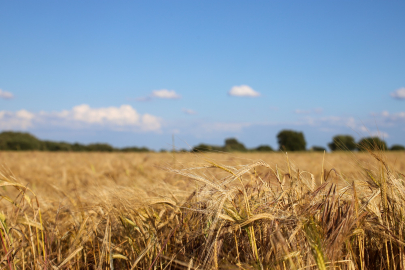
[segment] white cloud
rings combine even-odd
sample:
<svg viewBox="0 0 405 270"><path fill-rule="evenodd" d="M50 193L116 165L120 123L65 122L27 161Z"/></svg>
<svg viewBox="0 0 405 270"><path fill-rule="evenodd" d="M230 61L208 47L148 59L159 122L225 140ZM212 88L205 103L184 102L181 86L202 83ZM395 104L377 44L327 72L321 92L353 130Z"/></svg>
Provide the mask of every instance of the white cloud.
<svg viewBox="0 0 405 270"><path fill-rule="evenodd" d="M144 114L141 119L141 129L144 131L160 131L161 127L161 119L155 116L148 114Z"/></svg>
<svg viewBox="0 0 405 270"><path fill-rule="evenodd" d="M231 96L246 97L256 97L260 96L260 93L252 89L250 86L246 85L241 85L239 86L233 86L229 92L227 93Z"/></svg>
<svg viewBox="0 0 405 270"><path fill-rule="evenodd" d="M374 114L372 115L378 118L371 119L357 120L353 117L328 116L322 117L315 117L307 116L299 120L295 125L305 126L306 125L316 127L318 127L320 131L329 132L332 130L336 133L340 132L341 128L348 128L361 135L361 134L366 137L378 137L382 139L386 139L389 138L389 134L381 129L391 125L392 126L397 125L401 121L405 122L405 112L401 113L390 114L386 111L378 114ZM379 130L370 129L370 127L375 127ZM395 124L392 124L393 121L396 121Z"/></svg>
<svg viewBox="0 0 405 270"><path fill-rule="evenodd" d="M301 126L305 125L321 127L321 128L338 127L344 127L349 128L354 130L361 129L362 125L357 123L355 119L352 117L329 116L318 117L308 116L306 116L293 123L295 125Z"/></svg>
<svg viewBox="0 0 405 270"><path fill-rule="evenodd" d="M20 110L16 112L4 111L0 111L0 128L1 130L5 130L26 129L32 126L32 122L35 116L31 113L25 110Z"/></svg>
<svg viewBox="0 0 405 270"><path fill-rule="evenodd" d="M396 99L405 99L405 87L402 87L391 93L391 97L395 98Z"/></svg>
<svg viewBox="0 0 405 270"><path fill-rule="evenodd" d="M5 99L11 99L15 96L10 92L5 91L1 89L0 89L0 98Z"/></svg>
<svg viewBox="0 0 405 270"><path fill-rule="evenodd" d="M160 131L161 127L161 119L155 116L148 114L140 115L131 105L123 105L119 107L115 107L93 108L86 104L82 104L74 107L70 110L65 110L57 112L40 112L35 114L24 110L14 112L0 111L0 129L14 129L16 128L25 129L29 127L42 127L40 126L53 127L74 128L79 129L96 127L100 127L108 129L123 131Z"/></svg>
<svg viewBox="0 0 405 270"><path fill-rule="evenodd" d="M88 104L84 104L73 107L72 111L64 112L66 118L84 122L91 124L102 124L100 125L110 124L120 126L130 125L134 125L139 122L140 116L130 105L123 105L119 107L95 108L91 108Z"/></svg>
<svg viewBox="0 0 405 270"><path fill-rule="evenodd" d="M183 108L182 111L186 114L190 115L194 115L198 113L197 112L191 109L189 109Z"/></svg>
<svg viewBox="0 0 405 270"><path fill-rule="evenodd" d="M156 98L163 99L179 99L182 97L173 90L162 89L160 90L153 90L151 94L147 96L135 98L136 101L141 102L145 102L150 101Z"/></svg>
<svg viewBox="0 0 405 270"><path fill-rule="evenodd" d="M162 90L156 90L152 91L152 97L156 98L167 99L179 99L181 96L177 94L174 90L160 89Z"/></svg>
<svg viewBox="0 0 405 270"><path fill-rule="evenodd" d="M391 126L405 123L405 112L401 112L391 113L387 111L384 111L378 114L374 114L374 116L378 117L377 120L379 120L379 124L385 125L389 125Z"/></svg>
<svg viewBox="0 0 405 270"><path fill-rule="evenodd" d="M51 117L55 117L63 122L64 125L70 125L81 126L81 124L87 124L106 127L118 130L129 130L156 131L161 129L161 122L159 118L149 114L140 115L131 105L122 105L118 107L91 108L87 103L73 107L72 109L59 112L55 112L48 114Z"/></svg>

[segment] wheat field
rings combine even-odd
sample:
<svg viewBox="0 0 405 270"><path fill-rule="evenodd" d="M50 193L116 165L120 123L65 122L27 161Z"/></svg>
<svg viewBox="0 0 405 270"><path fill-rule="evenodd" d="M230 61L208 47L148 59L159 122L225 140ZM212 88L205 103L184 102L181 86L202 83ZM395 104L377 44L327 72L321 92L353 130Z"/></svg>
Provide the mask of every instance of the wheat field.
<svg viewBox="0 0 405 270"><path fill-rule="evenodd" d="M368 151L364 153L267 153L57 153L35 152L0 152L0 203L1 269L405 269L405 175L405 152Z"/></svg>

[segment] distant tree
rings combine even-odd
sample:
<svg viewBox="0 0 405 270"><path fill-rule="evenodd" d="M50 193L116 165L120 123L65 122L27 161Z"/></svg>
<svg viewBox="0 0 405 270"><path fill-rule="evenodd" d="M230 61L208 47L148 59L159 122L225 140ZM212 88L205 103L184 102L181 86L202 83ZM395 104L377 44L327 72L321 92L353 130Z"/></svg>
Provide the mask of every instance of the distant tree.
<svg viewBox="0 0 405 270"><path fill-rule="evenodd" d="M223 151L223 148L219 146L210 145L206 144L200 144L196 146L190 151L194 152L198 152L201 151L205 152L214 151Z"/></svg>
<svg viewBox="0 0 405 270"><path fill-rule="evenodd" d="M277 137L279 146L279 149L285 151L305 151L306 149L306 143L303 132L298 132L291 130L283 130L278 133Z"/></svg>
<svg viewBox="0 0 405 270"><path fill-rule="evenodd" d="M89 151L110 152L114 151L133 152L147 152L152 151L145 147L128 147L121 149L116 149L110 145L105 143L97 143L86 145L78 143L71 144L66 142L58 142L45 140L43 141L38 139L34 136L28 133L7 131L0 133L0 150L29 150L52 151Z"/></svg>
<svg viewBox="0 0 405 270"><path fill-rule="evenodd" d="M150 150L148 148L144 147L139 148L137 147L127 147L123 148L119 151L126 152L149 152Z"/></svg>
<svg viewBox="0 0 405 270"><path fill-rule="evenodd" d="M229 138L225 140L225 144L224 149L226 151L238 151L243 152L247 151L246 147L241 143L234 138Z"/></svg>
<svg viewBox="0 0 405 270"><path fill-rule="evenodd" d="M319 146L314 146L310 148L312 149L310 150L317 152L323 152L327 150L323 147Z"/></svg>
<svg viewBox="0 0 405 270"><path fill-rule="evenodd" d="M272 147L268 145L261 145L256 148L252 150L255 150L253 151L264 152L270 152L274 151Z"/></svg>
<svg viewBox="0 0 405 270"><path fill-rule="evenodd" d="M73 152L74 151L80 152L84 151L88 151L88 150L87 146L79 143L75 143L71 146Z"/></svg>
<svg viewBox="0 0 405 270"><path fill-rule="evenodd" d="M362 138L359 142L357 148L360 151L365 151L366 149L375 150L388 150L386 142L377 137L368 137L366 138Z"/></svg>
<svg viewBox="0 0 405 270"><path fill-rule="evenodd" d="M43 146L43 143L38 139L34 136L28 133L18 132L7 131L5 132L0 133L0 150L42 150Z"/></svg>
<svg viewBox="0 0 405 270"><path fill-rule="evenodd" d="M72 151L72 145L68 143L64 142L63 142L44 141L43 142L43 149L41 150L48 151Z"/></svg>
<svg viewBox="0 0 405 270"><path fill-rule="evenodd" d="M395 151L401 151L405 150L405 147L402 145L392 145L390 149L390 150Z"/></svg>
<svg viewBox="0 0 405 270"><path fill-rule="evenodd" d="M106 152L111 152L115 150L111 145L104 143L93 143L95 144L90 144L86 147L88 151Z"/></svg>
<svg viewBox="0 0 405 270"><path fill-rule="evenodd" d="M333 137L332 142L328 144L328 145L331 150L331 151L344 150L354 151L357 147L355 140L352 136L348 135L338 135Z"/></svg>

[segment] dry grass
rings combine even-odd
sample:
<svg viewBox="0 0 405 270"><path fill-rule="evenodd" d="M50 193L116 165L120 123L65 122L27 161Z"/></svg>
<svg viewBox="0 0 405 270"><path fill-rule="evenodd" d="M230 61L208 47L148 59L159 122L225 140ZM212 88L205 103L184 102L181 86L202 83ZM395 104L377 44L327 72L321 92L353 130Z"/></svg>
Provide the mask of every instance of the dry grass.
<svg viewBox="0 0 405 270"><path fill-rule="evenodd" d="M0 211L0 269L228 269L405 269L404 245L405 191L405 161L403 152L393 153L374 152L357 154L347 153L326 154L325 159L321 153L271 154L166 154L150 153L146 154L46 153L31 153L1 152L0 164L4 165L0 179L1 192Z"/></svg>

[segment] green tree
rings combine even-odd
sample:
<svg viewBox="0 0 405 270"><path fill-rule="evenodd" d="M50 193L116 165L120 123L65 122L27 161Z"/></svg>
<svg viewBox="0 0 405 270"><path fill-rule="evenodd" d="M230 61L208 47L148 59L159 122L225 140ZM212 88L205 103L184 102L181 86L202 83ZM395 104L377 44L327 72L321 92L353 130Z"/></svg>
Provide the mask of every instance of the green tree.
<svg viewBox="0 0 405 270"><path fill-rule="evenodd" d="M405 147L402 145L401 145L395 144L397 145L392 145L390 149L390 150L395 151L401 151L405 150Z"/></svg>
<svg viewBox="0 0 405 270"><path fill-rule="evenodd" d="M352 136L348 135L338 135L333 137L332 142L328 144L328 147L332 150L330 151L344 150L354 151L357 147L355 140Z"/></svg>
<svg viewBox="0 0 405 270"><path fill-rule="evenodd" d="M197 152L201 151L205 152L210 151L223 151L223 148L219 146L215 146L206 144L200 144L194 147L193 146L192 152Z"/></svg>
<svg viewBox="0 0 405 270"><path fill-rule="evenodd" d="M64 142L63 142L44 141L43 142L43 146L42 150L47 151L72 151L72 145L68 143Z"/></svg>
<svg viewBox="0 0 405 270"><path fill-rule="evenodd" d="M149 152L150 150L148 148L144 147L138 148L140 147L124 147L126 148L122 148L121 151L124 152Z"/></svg>
<svg viewBox="0 0 405 270"><path fill-rule="evenodd" d="M226 151L238 151L243 152L247 151L246 147L241 143L234 138L229 138L225 140L225 144L224 149Z"/></svg>
<svg viewBox="0 0 405 270"><path fill-rule="evenodd" d="M75 143L71 146L72 150L73 151L80 152L84 151L88 151L87 146L79 143Z"/></svg>
<svg viewBox="0 0 405 270"><path fill-rule="evenodd" d="M323 152L327 150L323 147L321 146L314 146L310 148L312 149L310 150L317 152Z"/></svg>
<svg viewBox="0 0 405 270"><path fill-rule="evenodd" d="M303 134L304 133L291 130L283 130L278 133L277 138L278 139L279 149L285 151L305 151L306 149L306 142Z"/></svg>
<svg viewBox="0 0 405 270"><path fill-rule="evenodd" d="M0 150L42 150L43 146L42 142L39 140L34 136L28 133L7 131L5 132L0 133Z"/></svg>
<svg viewBox="0 0 405 270"><path fill-rule="evenodd" d="M264 152L270 152L274 151L272 147L268 145L261 145L256 148L252 150L255 150L253 151Z"/></svg>
<svg viewBox="0 0 405 270"><path fill-rule="evenodd" d="M104 143L93 143L95 144L90 144L86 147L88 151L106 152L111 152L115 150L111 145Z"/></svg>
<svg viewBox="0 0 405 270"><path fill-rule="evenodd" d="M357 148L360 151L364 151L368 149L373 150L388 150L386 142L377 137L368 137L366 138L362 138L359 142Z"/></svg>

